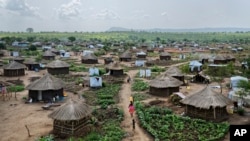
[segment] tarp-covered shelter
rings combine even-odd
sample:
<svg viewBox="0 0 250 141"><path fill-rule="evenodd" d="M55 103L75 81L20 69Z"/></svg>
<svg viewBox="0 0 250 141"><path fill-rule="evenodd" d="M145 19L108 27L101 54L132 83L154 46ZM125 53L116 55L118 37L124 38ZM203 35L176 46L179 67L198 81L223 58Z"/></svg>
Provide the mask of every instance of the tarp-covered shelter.
<svg viewBox="0 0 250 141"><path fill-rule="evenodd" d="M119 56L119 60L122 61L131 61L132 57L132 54L129 52L127 51L123 53Z"/></svg>
<svg viewBox="0 0 250 141"><path fill-rule="evenodd" d="M65 103L59 107L54 110L53 112L49 114L49 117L53 119L54 120L53 125L53 134L64 137L67 136L74 136L85 135L89 133L89 127L90 129L89 121L91 117L92 109L89 105L88 106L84 100L85 99L73 99L71 98Z"/></svg>
<svg viewBox="0 0 250 141"><path fill-rule="evenodd" d="M147 68L149 69L140 69L139 72L139 76L142 77L151 77L151 69Z"/></svg>
<svg viewBox="0 0 250 141"><path fill-rule="evenodd" d="M29 97L33 99L33 101L52 101L53 99L53 97L60 96L58 97L63 97L63 88L65 85L65 83L60 79L55 77L48 73L47 72L44 76L37 80L29 84L26 88L28 91L29 89Z"/></svg>
<svg viewBox="0 0 250 141"><path fill-rule="evenodd" d="M102 87L102 78L98 76L92 76L94 77L90 77L90 83L89 84L91 88Z"/></svg>
<svg viewBox="0 0 250 141"><path fill-rule="evenodd" d="M25 64L28 69L29 70L33 70L40 69L40 63L36 62L35 59L30 59L26 60L22 63Z"/></svg>
<svg viewBox="0 0 250 141"><path fill-rule="evenodd" d="M96 75L94 76L99 76L99 69L96 67L90 67L89 70L89 75L91 76Z"/></svg>
<svg viewBox="0 0 250 141"><path fill-rule="evenodd" d="M238 88L238 83L241 81L247 81L249 80L245 77L239 76L234 76L230 78L230 85L233 90L236 88Z"/></svg>
<svg viewBox="0 0 250 141"><path fill-rule="evenodd" d="M165 96L163 97L171 95L174 92L179 92L179 87L184 83L175 78L170 76L162 75L158 77L153 80L152 79L149 83L150 88L149 91L150 94L160 96Z"/></svg>
<svg viewBox="0 0 250 141"><path fill-rule="evenodd" d="M86 54L85 56L82 56L81 62L87 64L97 64L98 62L98 58L92 53L88 53L90 54Z"/></svg>
<svg viewBox="0 0 250 141"><path fill-rule="evenodd" d="M222 94L219 93L214 90L209 86L206 86L206 87L199 91L195 93L188 96L182 100L181 101L185 106L185 111L186 115L191 117L214 121L220 121L224 120L228 118L228 114L226 109L227 105L231 103L231 100L226 97Z"/></svg>
<svg viewBox="0 0 250 141"><path fill-rule="evenodd" d="M144 60L136 60L135 62L135 66L140 67L141 67L145 66L145 62L147 61Z"/></svg>
<svg viewBox="0 0 250 141"><path fill-rule="evenodd" d="M56 61L53 61L46 65L46 66L48 73L53 74L51 75L65 74L69 74L69 69L70 65L67 63L63 61L59 60L54 60Z"/></svg>
<svg viewBox="0 0 250 141"><path fill-rule="evenodd" d="M43 55L43 59L48 60L54 60L56 55L49 50L45 51Z"/></svg>
<svg viewBox="0 0 250 141"><path fill-rule="evenodd" d="M4 66L3 65L4 76L14 77L17 76L24 76L25 74L25 72L26 66L22 64L15 61L13 61L8 64Z"/></svg>
<svg viewBox="0 0 250 141"><path fill-rule="evenodd" d="M238 93L243 90L240 88L236 88L232 90L228 93L228 98L235 102L237 102L238 106L242 106L244 104L250 105L250 95L245 96L242 98L244 98L243 102L242 99L239 95Z"/></svg>
<svg viewBox="0 0 250 141"><path fill-rule="evenodd" d="M184 74L181 73L181 72L177 67L173 66L171 67L166 71L163 73L165 74L173 77L183 82L184 84Z"/></svg>
<svg viewBox="0 0 250 141"><path fill-rule="evenodd" d="M190 61L189 66L191 72L200 72L202 69L202 63L198 62L200 61L195 60L194 61Z"/></svg>
<svg viewBox="0 0 250 141"><path fill-rule="evenodd" d="M111 63L107 66L106 71L111 73L108 74L116 76L123 75L124 74L124 70L123 69L119 64L118 62L113 62L115 63Z"/></svg>
<svg viewBox="0 0 250 141"><path fill-rule="evenodd" d="M159 56L160 60L171 60L171 55L167 52L161 52Z"/></svg>

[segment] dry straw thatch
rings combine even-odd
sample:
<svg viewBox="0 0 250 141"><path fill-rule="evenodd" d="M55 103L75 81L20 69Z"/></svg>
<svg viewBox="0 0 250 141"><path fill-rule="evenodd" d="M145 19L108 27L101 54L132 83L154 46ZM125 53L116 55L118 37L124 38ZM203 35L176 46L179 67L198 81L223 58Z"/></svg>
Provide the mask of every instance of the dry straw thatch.
<svg viewBox="0 0 250 141"><path fill-rule="evenodd" d="M214 60L226 60L226 59L223 55L219 54L216 56L215 56Z"/></svg>
<svg viewBox="0 0 250 141"><path fill-rule="evenodd" d="M12 62L4 66L3 65L3 69L10 70L25 69L26 67L26 66L22 64L15 61L12 61Z"/></svg>
<svg viewBox="0 0 250 141"><path fill-rule="evenodd" d="M48 50L44 52L43 56L55 56L57 55L53 53L49 50Z"/></svg>
<svg viewBox="0 0 250 141"><path fill-rule="evenodd" d="M65 68L71 66L69 64L63 61L59 60L54 60L56 61L53 61L46 65L47 68Z"/></svg>
<svg viewBox="0 0 250 141"><path fill-rule="evenodd" d="M56 109L50 114L49 115L50 118L57 120L62 120L66 121L73 120L78 120L83 119L83 118L91 115L92 111L91 107L88 105L87 105L85 101L80 99L69 99L66 103Z"/></svg>
<svg viewBox="0 0 250 141"><path fill-rule="evenodd" d="M60 79L53 76L48 73L46 74L41 78L35 81L27 86L26 89L31 90L58 90L64 87L65 85L65 83Z"/></svg>
<svg viewBox="0 0 250 141"><path fill-rule="evenodd" d="M98 59L97 56L96 56L92 53L88 53L90 54L87 54L83 56L82 57L83 60L97 60Z"/></svg>
<svg viewBox="0 0 250 141"><path fill-rule="evenodd" d="M170 67L167 71L164 72L165 75L174 76L184 76L178 68L174 66Z"/></svg>
<svg viewBox="0 0 250 141"><path fill-rule="evenodd" d="M107 68L110 70L122 70L123 69L118 62L114 62L109 64L108 64Z"/></svg>
<svg viewBox="0 0 250 141"><path fill-rule="evenodd" d="M156 78L156 79L150 81L149 84L151 87L160 88L165 88L174 87L178 87L182 85L184 83L182 82L177 79L170 76L166 76L162 75L161 76Z"/></svg>
<svg viewBox="0 0 250 141"><path fill-rule="evenodd" d="M205 109L209 109L211 107L215 108L218 107L222 107L220 108L227 106L229 103L230 105L231 100L224 96L224 95L217 92L213 90L210 86L206 86L205 88L198 92L186 97L185 99L181 100L181 104L182 103L186 105L190 105L198 108Z"/></svg>
<svg viewBox="0 0 250 141"><path fill-rule="evenodd" d="M32 64L30 65L35 64L40 64L34 60L36 59L27 59L29 60L25 60L24 63L25 64Z"/></svg>
<svg viewBox="0 0 250 141"><path fill-rule="evenodd" d="M132 54L129 52L127 51L123 53L120 55L120 58L132 58Z"/></svg>

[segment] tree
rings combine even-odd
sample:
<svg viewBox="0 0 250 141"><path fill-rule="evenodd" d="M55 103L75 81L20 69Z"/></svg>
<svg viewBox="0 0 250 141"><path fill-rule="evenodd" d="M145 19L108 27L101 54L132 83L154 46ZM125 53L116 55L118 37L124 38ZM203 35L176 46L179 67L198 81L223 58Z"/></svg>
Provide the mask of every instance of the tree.
<svg viewBox="0 0 250 141"><path fill-rule="evenodd" d="M25 30L29 33L32 33L34 31L33 28L28 28Z"/></svg>
<svg viewBox="0 0 250 141"><path fill-rule="evenodd" d="M69 41L73 42L77 39L75 37L71 36L67 38L69 39L67 40L71 40Z"/></svg>
<svg viewBox="0 0 250 141"><path fill-rule="evenodd" d="M2 49L6 49L6 47L4 43L0 43L0 51Z"/></svg>
<svg viewBox="0 0 250 141"><path fill-rule="evenodd" d="M244 97L248 95L249 95L250 85L250 83L249 82L244 80L240 80L237 84L237 87L241 88L236 94L239 96L242 102L244 101Z"/></svg>
<svg viewBox="0 0 250 141"><path fill-rule="evenodd" d="M30 47L29 45L29 50L32 51L36 51L37 50L36 46L32 45Z"/></svg>

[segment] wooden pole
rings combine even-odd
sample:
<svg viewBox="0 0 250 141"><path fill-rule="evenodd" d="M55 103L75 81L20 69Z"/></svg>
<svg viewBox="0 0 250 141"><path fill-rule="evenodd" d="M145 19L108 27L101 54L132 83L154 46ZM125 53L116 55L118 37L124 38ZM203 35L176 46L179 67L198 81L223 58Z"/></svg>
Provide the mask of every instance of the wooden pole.
<svg viewBox="0 0 250 141"><path fill-rule="evenodd" d="M26 127L28 134L28 136L31 137L29 129L27 125L24 126Z"/></svg>

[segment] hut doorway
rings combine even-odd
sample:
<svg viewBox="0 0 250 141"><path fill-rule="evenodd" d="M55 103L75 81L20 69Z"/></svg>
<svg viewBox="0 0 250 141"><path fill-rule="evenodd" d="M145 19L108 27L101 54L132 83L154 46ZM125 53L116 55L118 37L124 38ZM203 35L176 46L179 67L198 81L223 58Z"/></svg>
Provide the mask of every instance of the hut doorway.
<svg viewBox="0 0 250 141"><path fill-rule="evenodd" d="M38 91L38 99L39 101L42 100L42 91Z"/></svg>

